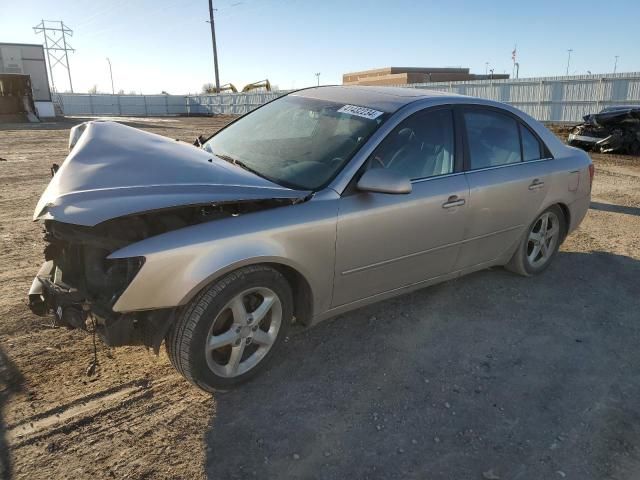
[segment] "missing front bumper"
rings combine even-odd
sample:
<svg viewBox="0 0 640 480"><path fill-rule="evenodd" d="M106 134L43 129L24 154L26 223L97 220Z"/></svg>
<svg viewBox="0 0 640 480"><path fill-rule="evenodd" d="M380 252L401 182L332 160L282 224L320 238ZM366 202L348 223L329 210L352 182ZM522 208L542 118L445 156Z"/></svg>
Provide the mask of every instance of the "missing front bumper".
<svg viewBox="0 0 640 480"><path fill-rule="evenodd" d="M174 321L175 309L165 309L121 314L99 305L91 303L81 291L60 282L56 278L56 269L53 261L47 261L42 266L33 281L28 295L30 310L38 316L46 316L53 312L56 324L73 329L87 330L87 323L90 323L105 344L112 347L128 345L143 345L153 348L157 354L162 342Z"/></svg>
<svg viewBox="0 0 640 480"><path fill-rule="evenodd" d="M63 284L55 283L55 266L53 261L47 261L41 267L33 281L28 296L30 310L38 316L46 316L52 311L58 324L71 328L84 329L89 308L83 294L77 290Z"/></svg>

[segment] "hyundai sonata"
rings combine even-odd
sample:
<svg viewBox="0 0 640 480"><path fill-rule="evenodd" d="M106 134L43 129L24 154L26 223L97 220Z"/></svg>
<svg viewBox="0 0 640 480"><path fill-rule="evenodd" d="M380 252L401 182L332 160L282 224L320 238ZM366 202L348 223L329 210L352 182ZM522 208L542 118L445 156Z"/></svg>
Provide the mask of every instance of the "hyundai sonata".
<svg viewBox="0 0 640 480"><path fill-rule="evenodd" d="M579 225L589 206L593 167L587 153L563 144L540 123L519 110L497 102L418 89L353 87L314 87L285 95L234 121L208 139L199 139L194 146L112 122L91 121L72 128L69 155L57 170L36 207L34 219L44 222L46 261L35 278L29 294L31 309L40 316L53 312L57 323L73 328L94 327L108 345L145 345L158 350L164 341L173 366L192 383L208 391L231 388L264 369L293 323L305 326L364 305L500 264L524 276L537 274L547 268L567 234Z"/></svg>

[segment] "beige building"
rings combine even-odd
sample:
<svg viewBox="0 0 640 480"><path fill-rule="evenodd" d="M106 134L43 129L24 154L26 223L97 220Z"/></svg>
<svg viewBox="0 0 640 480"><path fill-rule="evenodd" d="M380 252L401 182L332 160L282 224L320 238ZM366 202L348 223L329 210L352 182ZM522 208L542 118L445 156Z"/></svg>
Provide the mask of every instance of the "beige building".
<svg viewBox="0 0 640 480"><path fill-rule="evenodd" d="M0 43L0 75L4 76L4 89L9 89L9 75L14 75L27 78L30 90L30 96L35 104L35 109L40 117L54 117L55 113L49 86L49 81L43 46L38 44L4 43ZM18 81L18 77L14 77L12 84Z"/></svg>
<svg viewBox="0 0 640 480"><path fill-rule="evenodd" d="M431 68L409 67L387 67L357 72L352 72L343 74L343 85L400 85L418 83L460 81L470 80L501 79L505 79L509 78L509 74L478 75L470 73L469 68Z"/></svg>

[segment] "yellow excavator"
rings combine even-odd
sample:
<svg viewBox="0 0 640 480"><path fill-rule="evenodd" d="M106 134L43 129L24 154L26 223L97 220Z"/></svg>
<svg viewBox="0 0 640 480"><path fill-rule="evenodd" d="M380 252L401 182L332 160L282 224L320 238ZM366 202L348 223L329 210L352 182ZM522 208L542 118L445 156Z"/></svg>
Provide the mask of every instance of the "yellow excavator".
<svg viewBox="0 0 640 480"><path fill-rule="evenodd" d="M233 93L238 93L238 91L236 87L231 83L226 83L228 84L221 85L217 93L221 93L224 92L229 91Z"/></svg>
<svg viewBox="0 0 640 480"><path fill-rule="evenodd" d="M266 91L271 91L271 85L268 79L248 84L243 87L242 92L247 92L255 90L259 90L263 89ZM215 87L208 93L221 93L225 92L238 93L237 89L232 83L228 83L220 86L219 90L216 91Z"/></svg>
<svg viewBox="0 0 640 480"><path fill-rule="evenodd" d="M266 91L271 91L271 85L268 79L267 79L256 82L245 85L243 89L242 88L242 92L248 92L254 90L264 89Z"/></svg>

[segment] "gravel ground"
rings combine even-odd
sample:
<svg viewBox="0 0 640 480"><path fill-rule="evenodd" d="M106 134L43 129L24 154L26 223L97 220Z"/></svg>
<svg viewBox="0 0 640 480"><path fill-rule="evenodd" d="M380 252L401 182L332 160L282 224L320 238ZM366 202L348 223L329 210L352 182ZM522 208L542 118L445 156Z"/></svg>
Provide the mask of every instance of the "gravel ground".
<svg viewBox="0 0 640 480"><path fill-rule="evenodd" d="M88 378L84 373L92 357L92 338L79 332L56 328L29 313L24 297L43 256L40 229L29 220L36 202L48 181L50 164L64 160L68 130L78 119L38 125L0 125L0 281L4 288L0 311L0 473L17 478L254 478L579 479L640 479L640 362L638 313L640 309L640 158L594 155L596 170L592 207L582 226L567 239L553 265L542 276L525 279L496 268L351 312L291 336L267 373L236 391L211 397L202 394L173 372L164 353L157 357L141 348L110 349L98 344L98 376ZM230 119L129 119L129 124L175 138L190 140L200 133L214 131Z"/></svg>

